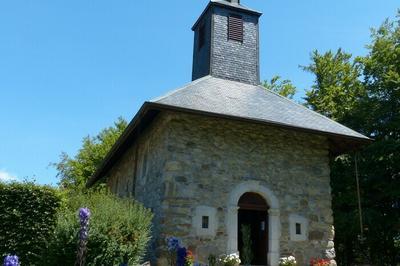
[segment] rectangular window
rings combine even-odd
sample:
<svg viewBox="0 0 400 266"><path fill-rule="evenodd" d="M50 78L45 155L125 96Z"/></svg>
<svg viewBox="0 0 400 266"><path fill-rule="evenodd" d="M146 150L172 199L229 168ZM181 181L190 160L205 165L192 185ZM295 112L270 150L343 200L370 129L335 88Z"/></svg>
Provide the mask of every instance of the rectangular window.
<svg viewBox="0 0 400 266"><path fill-rule="evenodd" d="M235 15L230 15L228 19L228 39L240 42L243 42L243 20L241 16Z"/></svg>
<svg viewBox="0 0 400 266"><path fill-rule="evenodd" d="M204 229L208 229L209 227L209 216L202 216L202 228Z"/></svg>
<svg viewBox="0 0 400 266"><path fill-rule="evenodd" d="M301 235L302 234L301 229L301 224L300 223L296 223L296 233L297 235Z"/></svg>
<svg viewBox="0 0 400 266"><path fill-rule="evenodd" d="M198 49L199 50L204 46L205 42L205 25L202 25L199 30Z"/></svg>

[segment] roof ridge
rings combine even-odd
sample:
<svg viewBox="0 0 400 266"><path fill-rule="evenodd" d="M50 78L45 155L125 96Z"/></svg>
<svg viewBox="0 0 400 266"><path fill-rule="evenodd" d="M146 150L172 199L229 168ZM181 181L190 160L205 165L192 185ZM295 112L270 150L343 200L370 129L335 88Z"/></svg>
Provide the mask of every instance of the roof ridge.
<svg viewBox="0 0 400 266"><path fill-rule="evenodd" d="M281 95L280 94L273 91L264 87L261 85L257 85L257 87L261 89L266 90L279 97L300 107L307 111L317 115L322 118L329 121L334 123L345 129L349 129L354 132L360 136L361 136L364 138L370 139L371 138L367 137L351 128L348 127L334 120L323 115L316 111L310 109L299 103Z"/></svg>
<svg viewBox="0 0 400 266"><path fill-rule="evenodd" d="M211 78L210 74L201 78L195 80L182 86L163 95L156 98L150 100L150 102L157 102L170 96L171 96L176 93L180 91L188 88L204 80Z"/></svg>

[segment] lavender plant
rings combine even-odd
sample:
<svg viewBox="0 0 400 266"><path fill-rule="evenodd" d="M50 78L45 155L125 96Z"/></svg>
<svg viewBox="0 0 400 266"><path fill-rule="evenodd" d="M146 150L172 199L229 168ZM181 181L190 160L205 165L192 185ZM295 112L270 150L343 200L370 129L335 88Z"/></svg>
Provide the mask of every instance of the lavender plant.
<svg viewBox="0 0 400 266"><path fill-rule="evenodd" d="M171 236L166 238L167 245L167 249L168 255L167 257L169 266L175 266L177 261L177 254L178 250L180 247L180 239L176 237Z"/></svg>
<svg viewBox="0 0 400 266"><path fill-rule="evenodd" d="M5 257L3 266L18 266L20 265L18 256L14 255L9 255Z"/></svg>
<svg viewBox="0 0 400 266"><path fill-rule="evenodd" d="M88 239L89 227L89 219L91 214L89 209L87 208L80 208L79 211L80 230L79 233L79 242L77 256L75 264L75 266L83 266L85 265L85 261L86 249Z"/></svg>

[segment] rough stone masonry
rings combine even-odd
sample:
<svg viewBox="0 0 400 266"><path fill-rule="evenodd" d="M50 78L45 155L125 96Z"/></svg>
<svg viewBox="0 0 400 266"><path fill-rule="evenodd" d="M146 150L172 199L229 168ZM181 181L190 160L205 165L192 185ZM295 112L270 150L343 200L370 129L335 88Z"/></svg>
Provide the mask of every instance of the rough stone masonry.
<svg viewBox="0 0 400 266"><path fill-rule="evenodd" d="M310 257L325 257L326 251L333 248L334 237L329 178L329 163L327 141L325 137L279 129L263 125L240 123L228 120L168 112L161 117L146 132L137 143L129 149L120 162L113 167L109 174L109 187L120 196L135 195L137 199L156 213L154 231L156 255L164 252L164 240L166 236L174 235L182 238L184 244L196 254L201 261L206 262L208 254L226 254L227 242L227 204L230 191L239 183L251 181L266 186L273 190L280 203L280 220L281 234L279 245L281 254L294 254L301 265L306 265ZM197 205L216 208L217 224L215 236L198 237L192 225ZM290 241L289 218L291 214L301 215L308 220L308 241ZM135 164L138 168L136 177L134 173ZM160 261L159 265L166 265Z"/></svg>

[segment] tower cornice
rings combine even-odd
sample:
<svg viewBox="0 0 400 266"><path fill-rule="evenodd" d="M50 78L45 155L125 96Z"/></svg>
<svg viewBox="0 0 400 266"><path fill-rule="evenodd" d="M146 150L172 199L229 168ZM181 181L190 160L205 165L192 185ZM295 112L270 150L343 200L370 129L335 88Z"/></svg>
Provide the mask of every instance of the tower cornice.
<svg viewBox="0 0 400 266"><path fill-rule="evenodd" d="M249 14L256 15L259 17L263 14L262 13L258 11L248 8L240 4L234 4L225 0L211 0L206 7L195 23L192 27L193 32L194 31L198 25L202 18L208 11L211 8L215 6L219 6L223 7L236 11L244 12Z"/></svg>

